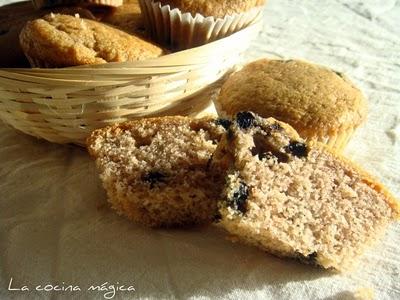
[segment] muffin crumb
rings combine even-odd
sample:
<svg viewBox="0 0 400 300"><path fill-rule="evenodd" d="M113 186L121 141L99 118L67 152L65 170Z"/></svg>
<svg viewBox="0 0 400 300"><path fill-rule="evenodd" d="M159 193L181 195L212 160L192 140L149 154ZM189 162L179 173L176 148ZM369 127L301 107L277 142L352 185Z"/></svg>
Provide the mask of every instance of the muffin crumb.
<svg viewBox="0 0 400 300"><path fill-rule="evenodd" d="M264 119L252 113L256 126L244 127L237 121L245 114L241 111L229 129L229 133L224 134L213 156L211 167L215 173L228 174L225 178L225 187L218 205L220 217L217 223L230 234L237 236L241 241L258 246L262 249L278 256L291 257L308 264L315 264L327 269L347 270L353 267L368 245L374 242L381 236L388 225L400 216L400 205L380 184L375 182L369 175L344 158L332 152L322 144L307 144L290 125L271 118ZM281 130L271 130L272 126Z"/></svg>

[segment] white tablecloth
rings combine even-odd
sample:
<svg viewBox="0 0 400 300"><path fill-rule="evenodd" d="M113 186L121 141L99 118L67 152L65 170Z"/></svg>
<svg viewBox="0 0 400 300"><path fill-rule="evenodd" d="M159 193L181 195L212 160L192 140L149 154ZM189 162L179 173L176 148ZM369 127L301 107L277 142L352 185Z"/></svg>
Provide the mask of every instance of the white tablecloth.
<svg viewBox="0 0 400 300"><path fill-rule="evenodd" d="M225 234L214 227L185 230L151 230L139 227L118 216L109 209L93 163L83 148L56 145L24 135L4 125L0 125L0 299L100 299L113 296L112 286L132 286L136 291L116 291L115 299L145 298L212 299L220 298L239 299L354 299L353 293L361 288L372 288L376 299L400 299L400 224L391 226L384 240L365 255L360 266L355 272L347 274L334 274L290 261L276 258L251 247L232 243L224 238ZM356 134L345 153L383 181L396 196L400 197L400 87L400 2L395 0L377 1L365 1L271 0L265 10L265 22L262 32L249 51L247 59L262 57L302 58L325 64L349 75L362 88L371 103L368 121ZM105 282L109 293L87 290L92 285L100 285ZM11 281L11 289L22 289L24 285L29 291L8 290ZM50 291L36 291L47 284ZM72 292L70 284L78 291Z"/></svg>

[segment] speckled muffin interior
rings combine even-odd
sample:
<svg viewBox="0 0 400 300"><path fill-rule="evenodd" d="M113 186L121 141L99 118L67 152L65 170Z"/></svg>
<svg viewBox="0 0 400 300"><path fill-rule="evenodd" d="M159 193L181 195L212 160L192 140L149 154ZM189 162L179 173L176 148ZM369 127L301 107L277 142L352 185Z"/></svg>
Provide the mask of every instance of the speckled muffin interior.
<svg viewBox="0 0 400 300"><path fill-rule="evenodd" d="M140 38L99 22L71 16L58 14L49 14L40 19L28 22L22 30L20 34L20 44L25 54L33 66L62 67L89 64L100 64L110 62L115 62L134 61L158 57L163 54L163 50L155 45Z"/></svg>
<svg viewBox="0 0 400 300"><path fill-rule="evenodd" d="M352 267L367 246L377 239L392 220L399 217L400 212L399 205L387 191L367 174L343 158L338 156L319 144L312 145L305 143L291 127L272 118L264 119L249 112L241 112L222 139L213 157L212 167L222 173L227 172L226 185L219 206L221 226L244 242L256 245L265 250L276 255L294 257L305 262L339 270L346 270Z"/></svg>
<svg viewBox="0 0 400 300"><path fill-rule="evenodd" d="M217 204L216 200L222 188L222 178L212 175L208 170L211 156L216 148L221 135L225 130L215 119L207 117L200 119L193 119L186 117L165 117L144 119L121 124L94 131L88 141L88 149L91 155L95 158L103 184L106 190L111 204L118 212L139 223L150 227L171 226L180 226L209 223L216 214Z"/></svg>
<svg viewBox="0 0 400 300"><path fill-rule="evenodd" d="M238 111L251 110L263 117L273 117L289 124L295 128L301 136L310 140L316 140L323 141L327 138L342 134L344 139L341 143L346 144L351 133L367 119L367 103L361 91L344 75L324 67L303 61L297 60L277 60L261 59L247 65L241 70L234 74L226 81L216 102L216 107L221 113L233 117ZM339 145L340 149L345 145Z"/></svg>
<svg viewBox="0 0 400 300"><path fill-rule="evenodd" d="M218 18L222 18L228 15L245 12L255 7L264 5L267 0L160 0L155 2L161 2L162 5L169 5L173 8L179 8L183 13L190 12L194 17L198 13L206 17L213 16Z"/></svg>

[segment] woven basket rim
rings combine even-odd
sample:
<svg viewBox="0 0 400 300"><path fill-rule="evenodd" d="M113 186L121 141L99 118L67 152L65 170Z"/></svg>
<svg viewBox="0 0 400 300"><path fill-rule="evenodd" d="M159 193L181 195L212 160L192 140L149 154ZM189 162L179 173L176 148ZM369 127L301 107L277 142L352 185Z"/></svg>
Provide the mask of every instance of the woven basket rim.
<svg viewBox="0 0 400 300"><path fill-rule="evenodd" d="M248 26L226 37L201 46L169 54L153 59L135 62L111 63L60 68L0 68L0 120L24 133L58 143L82 143L91 130L143 116L174 115L181 114L190 115L197 114L211 103L211 98L218 90L224 76L234 68L261 28L262 18L258 17Z"/></svg>
<svg viewBox="0 0 400 300"><path fill-rule="evenodd" d="M164 71L171 69L171 72L176 72L176 69L180 67L187 67L188 63L182 64L180 58L185 57L189 55L193 56L193 60L192 65L205 64L198 61L203 61L205 56L209 58L209 54L212 54L213 58L211 59L218 59L217 52L226 52L224 45L232 41L236 40L252 31L255 27L260 26L262 22L262 18L260 16L246 27L228 36L204 45L168 54L155 58L132 62L112 62L103 64L74 66L61 68L0 68L1 73L14 73L35 74L46 73L53 74L67 71L69 73L89 72L93 70L99 71L99 69L107 69L107 72L118 71L126 69L132 69L145 70L148 68L163 67ZM197 56L198 60L195 59Z"/></svg>

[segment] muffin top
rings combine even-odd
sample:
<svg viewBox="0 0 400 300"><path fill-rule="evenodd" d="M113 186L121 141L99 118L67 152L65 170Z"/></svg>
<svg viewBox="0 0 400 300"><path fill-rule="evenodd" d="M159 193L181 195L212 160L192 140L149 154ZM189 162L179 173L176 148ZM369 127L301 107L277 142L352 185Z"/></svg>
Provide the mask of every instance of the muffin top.
<svg viewBox="0 0 400 300"><path fill-rule="evenodd" d="M90 10L76 6L60 7L53 8L52 10L49 9L35 10L32 2L27 1L23 2L14 3L0 7L0 45L7 45L7 47L0 47L0 67L29 67L29 63L26 58L19 44L19 33L27 21L33 20L41 17L51 12L72 15L80 14L80 17L91 19L96 19L98 15L94 15Z"/></svg>
<svg viewBox="0 0 400 300"><path fill-rule="evenodd" d="M51 8L63 5L76 4L87 4L95 6L99 6L116 7L120 6L123 4L123 0L84 0L86 1L77 0L32 0L33 4L36 9Z"/></svg>
<svg viewBox="0 0 400 300"><path fill-rule="evenodd" d="M190 12L194 17L197 13L207 17L212 16L218 18L222 18L228 15L232 15L236 13L240 13L245 12L249 10L254 7L260 6L265 4L266 0L160 0L154 2L161 2L162 5L169 5L173 8L179 8L183 13Z"/></svg>
<svg viewBox="0 0 400 300"><path fill-rule="evenodd" d="M144 35L144 24L139 3L139 0L125 0L123 5L112 9L110 14L106 15L101 21L117 27L122 30L128 33L135 34Z"/></svg>
<svg viewBox="0 0 400 300"><path fill-rule="evenodd" d="M367 104L360 90L353 85L348 78L342 74L321 66L298 60L275 60L261 59L247 65L241 70L232 75L224 84L216 104L218 110L223 114L232 116L241 111L251 110L259 114L263 117L273 117L290 124L304 137L323 137L335 134L340 130L353 128L359 126L367 117Z"/></svg>
<svg viewBox="0 0 400 300"><path fill-rule="evenodd" d="M20 44L25 54L31 59L42 61L46 62L47 65L55 67L63 67L90 64L98 64L110 62L117 62L134 61L157 57L163 53L162 49L140 38L117 29L95 21L80 18L67 15L55 14L49 14L40 19L35 20L27 23L20 34Z"/></svg>

